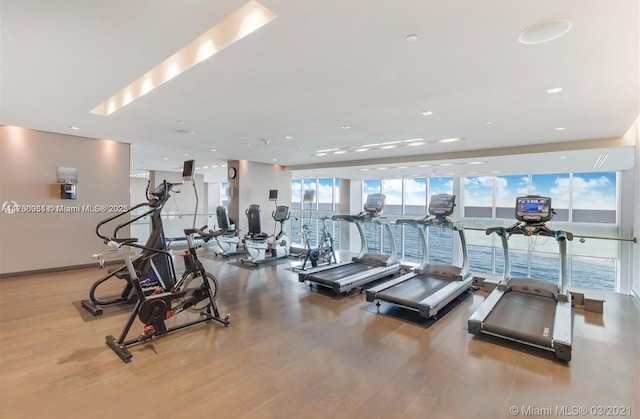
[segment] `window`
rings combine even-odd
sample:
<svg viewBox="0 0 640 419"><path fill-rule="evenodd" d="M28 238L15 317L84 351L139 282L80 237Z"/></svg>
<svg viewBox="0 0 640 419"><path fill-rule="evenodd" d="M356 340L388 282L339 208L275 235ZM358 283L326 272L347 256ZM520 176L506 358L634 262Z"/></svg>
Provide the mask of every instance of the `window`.
<svg viewBox="0 0 640 419"><path fill-rule="evenodd" d="M513 176L501 176L495 178L496 200L496 218L514 219L516 198L520 196L524 196L530 194L530 177L527 175L515 175Z"/></svg>
<svg viewBox="0 0 640 419"><path fill-rule="evenodd" d="M487 218L492 218L493 198L493 192L494 178L489 176L481 176L479 177L467 177L463 178L464 190L464 217Z"/></svg>
<svg viewBox="0 0 640 419"><path fill-rule="evenodd" d="M228 182L221 182L220 187L220 202L222 206L227 207L229 203L228 188L229 187Z"/></svg>
<svg viewBox="0 0 640 419"><path fill-rule="evenodd" d="M402 196L403 198L403 184L402 179L388 179L382 181L382 190L386 197L385 202L384 213L391 214L403 214Z"/></svg>
<svg viewBox="0 0 640 419"><path fill-rule="evenodd" d="M302 199L303 195L302 194L302 181L298 179L291 180L291 191L292 189L291 204L292 210L301 209Z"/></svg>
<svg viewBox="0 0 640 419"><path fill-rule="evenodd" d="M571 185L571 180L569 174L546 174L544 175L532 175L532 194L551 197L551 201L552 207L555 212L553 217L553 221L569 221L569 203L571 199L571 195L570 191Z"/></svg>
<svg viewBox="0 0 640 419"><path fill-rule="evenodd" d="M449 194L454 194L453 187L453 177L438 177L436 178L429 178L429 195L444 193Z"/></svg>
<svg viewBox="0 0 640 419"><path fill-rule="evenodd" d="M317 209L321 211L333 211L333 200L334 190L333 179L329 178L327 179L318 179L318 187L316 199L317 204Z"/></svg>
<svg viewBox="0 0 640 419"><path fill-rule="evenodd" d="M425 215L427 206L427 179L423 178L411 178L405 180L404 187L404 213L408 214Z"/></svg>
<svg viewBox="0 0 640 419"><path fill-rule="evenodd" d="M572 190L573 209L572 214L572 222L597 223L601 223L616 224L616 219L617 198L616 193L616 173L582 173L573 175ZM569 195L569 191L565 192Z"/></svg>

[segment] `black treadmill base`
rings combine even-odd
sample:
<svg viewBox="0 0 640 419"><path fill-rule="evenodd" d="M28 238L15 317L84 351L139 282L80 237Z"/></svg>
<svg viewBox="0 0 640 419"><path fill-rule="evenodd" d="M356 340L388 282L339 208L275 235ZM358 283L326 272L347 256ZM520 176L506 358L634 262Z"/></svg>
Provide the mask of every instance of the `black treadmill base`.
<svg viewBox="0 0 640 419"><path fill-rule="evenodd" d="M422 317L417 311L412 310L384 301L380 301L380 306L378 307L375 302L365 305L362 309L371 313L384 315L411 324L427 329L431 326L438 320L454 309L460 304L465 301L473 295L472 290L466 290L438 312L436 316L429 318Z"/></svg>

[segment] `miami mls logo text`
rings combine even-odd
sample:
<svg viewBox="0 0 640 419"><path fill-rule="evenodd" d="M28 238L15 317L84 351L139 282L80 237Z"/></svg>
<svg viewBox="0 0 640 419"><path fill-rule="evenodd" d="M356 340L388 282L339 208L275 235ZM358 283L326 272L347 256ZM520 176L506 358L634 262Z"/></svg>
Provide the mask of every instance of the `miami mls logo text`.
<svg viewBox="0 0 640 419"><path fill-rule="evenodd" d="M1 211L2 213L11 214L15 214L18 206L17 202L11 200L9 201L5 201L2 205Z"/></svg>

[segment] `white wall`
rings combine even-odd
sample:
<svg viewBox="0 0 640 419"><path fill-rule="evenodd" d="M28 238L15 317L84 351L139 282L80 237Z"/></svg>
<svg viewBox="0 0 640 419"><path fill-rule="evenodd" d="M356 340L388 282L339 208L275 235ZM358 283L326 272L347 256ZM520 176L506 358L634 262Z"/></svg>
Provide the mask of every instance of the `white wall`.
<svg viewBox="0 0 640 419"><path fill-rule="evenodd" d="M92 254L104 252L106 247L94 232L98 222L114 213L109 211L109 206L129 206L129 145L107 140L96 140L80 137L44 132L9 126L0 126L0 204L14 200L17 204L51 206L47 213L0 213L0 274L4 275L22 272L82 265L93 263ZM56 177L57 166L77 168L78 185L77 200L61 199ZM64 212L61 208L106 205L107 211L89 212Z"/></svg>
<svg viewBox="0 0 640 419"><path fill-rule="evenodd" d="M230 216L236 220L242 233L245 234L248 230L248 224L245 212L251 204L260 204L262 231L268 233L273 233L276 224L271 215L276 206L274 202L269 200L269 190L278 189L278 198L277 205L291 206L291 173L284 170L282 166L265 164L241 160L238 164L237 189L237 207L238 215L234 217L231 211L232 205L230 205ZM285 222L285 230L290 236L290 222Z"/></svg>
<svg viewBox="0 0 640 419"><path fill-rule="evenodd" d="M635 127L635 160L634 158L635 176L634 189L635 193L634 206L635 210L634 214L633 235L637 238L640 234L640 130L638 126L638 122L636 122ZM633 274L632 279L632 290L635 295L640 298L640 242L632 245Z"/></svg>

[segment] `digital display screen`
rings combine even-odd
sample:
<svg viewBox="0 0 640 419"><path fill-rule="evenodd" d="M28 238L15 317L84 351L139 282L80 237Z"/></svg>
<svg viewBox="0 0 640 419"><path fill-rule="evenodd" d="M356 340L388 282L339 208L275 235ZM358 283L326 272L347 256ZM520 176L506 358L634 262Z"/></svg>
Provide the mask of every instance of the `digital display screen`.
<svg viewBox="0 0 640 419"><path fill-rule="evenodd" d="M193 160L189 160L184 162L182 176L184 181L185 180L193 180L194 173L195 161Z"/></svg>
<svg viewBox="0 0 640 419"><path fill-rule="evenodd" d="M277 200L278 196L278 190L270 190L269 193L269 200Z"/></svg>
<svg viewBox="0 0 640 419"><path fill-rule="evenodd" d="M276 221L282 220L286 219L289 209L287 206L279 206L276 208L276 212L274 217Z"/></svg>
<svg viewBox="0 0 640 419"><path fill-rule="evenodd" d="M551 210L551 198L547 197L531 196L519 197L516 200L516 219L527 222L544 222L550 220L552 215Z"/></svg>
<svg viewBox="0 0 640 419"><path fill-rule="evenodd" d="M370 194L367 198L366 202L364 206L364 210L370 212L372 211L377 212L381 212L384 206L385 201L386 197L384 194Z"/></svg>
<svg viewBox="0 0 640 419"><path fill-rule="evenodd" d="M452 215L455 204L455 195L449 194L438 194L431 196L429 206L429 214L434 215L439 215L441 216Z"/></svg>

